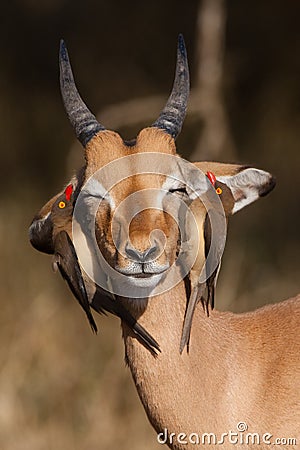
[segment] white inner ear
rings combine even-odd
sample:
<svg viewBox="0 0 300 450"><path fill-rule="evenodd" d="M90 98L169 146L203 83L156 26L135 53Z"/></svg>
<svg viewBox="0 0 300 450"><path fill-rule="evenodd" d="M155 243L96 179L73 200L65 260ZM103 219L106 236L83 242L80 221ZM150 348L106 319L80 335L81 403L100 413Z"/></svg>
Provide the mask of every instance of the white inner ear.
<svg viewBox="0 0 300 450"><path fill-rule="evenodd" d="M249 168L242 171L235 175L231 176L218 176L217 180L227 185L230 189L235 200L235 204L231 214L235 213L244 207L250 204L259 198L263 187L269 183L272 178L271 174L262 170L251 168Z"/></svg>

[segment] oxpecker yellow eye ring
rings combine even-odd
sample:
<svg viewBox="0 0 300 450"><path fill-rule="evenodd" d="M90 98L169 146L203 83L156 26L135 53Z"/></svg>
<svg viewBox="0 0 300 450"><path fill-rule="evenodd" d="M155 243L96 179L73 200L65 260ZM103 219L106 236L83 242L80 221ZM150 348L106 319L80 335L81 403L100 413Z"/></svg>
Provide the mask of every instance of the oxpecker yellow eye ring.
<svg viewBox="0 0 300 450"><path fill-rule="evenodd" d="M223 191L222 190L219 186L216 190L216 193L219 195L221 195Z"/></svg>
<svg viewBox="0 0 300 450"><path fill-rule="evenodd" d="M66 204L64 201L60 201L58 205L59 208L61 209L65 208Z"/></svg>

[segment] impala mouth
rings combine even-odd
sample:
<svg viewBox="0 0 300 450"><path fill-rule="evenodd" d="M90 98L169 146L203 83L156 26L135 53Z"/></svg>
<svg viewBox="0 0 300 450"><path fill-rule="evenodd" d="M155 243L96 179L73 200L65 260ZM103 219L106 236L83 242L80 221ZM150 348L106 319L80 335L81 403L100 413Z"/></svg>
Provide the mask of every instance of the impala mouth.
<svg viewBox="0 0 300 450"><path fill-rule="evenodd" d="M156 274L150 273L143 273L145 272L136 274L128 275L126 276L131 276L135 278L150 278L154 275Z"/></svg>
<svg viewBox="0 0 300 450"><path fill-rule="evenodd" d="M150 278L159 275L161 275L169 269L169 264L166 264L157 266L150 263L134 263L124 267L114 267L118 272L129 277L138 278Z"/></svg>
<svg viewBox="0 0 300 450"><path fill-rule="evenodd" d="M131 286L133 290L136 289L148 289L153 290L160 283L162 279L166 274L169 268L169 264L158 265L154 265L150 263L132 263L125 267L114 267L117 271L126 277L127 282L128 286Z"/></svg>

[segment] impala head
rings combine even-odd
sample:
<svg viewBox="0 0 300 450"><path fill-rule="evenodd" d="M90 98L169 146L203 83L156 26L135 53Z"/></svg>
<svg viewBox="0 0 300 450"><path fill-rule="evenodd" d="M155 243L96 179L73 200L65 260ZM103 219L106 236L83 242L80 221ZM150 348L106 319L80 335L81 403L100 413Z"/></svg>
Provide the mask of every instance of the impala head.
<svg viewBox="0 0 300 450"><path fill-rule="evenodd" d="M195 163L195 165L185 162L176 154L175 140L181 129L186 113L189 90L189 73L185 45L181 35L178 42L176 71L173 89L164 109L151 127L143 129L134 141L126 142L115 132L107 130L97 120L84 103L77 90L73 77L66 48L62 41L60 52L60 78L62 95L66 111L77 136L84 148L86 164L83 171L82 181L78 186L77 199L81 198L84 219L90 229L94 230L96 244L110 267L130 281L130 286L147 287L154 288L177 259L183 233L178 224L181 215L185 216L184 205L188 205L195 199L195 195L202 195L219 185L219 197L227 215L240 209L268 192L275 184L270 174L260 170L233 165L214 163ZM90 220L87 218L92 209L94 217ZM216 178L206 176L210 171Z"/></svg>

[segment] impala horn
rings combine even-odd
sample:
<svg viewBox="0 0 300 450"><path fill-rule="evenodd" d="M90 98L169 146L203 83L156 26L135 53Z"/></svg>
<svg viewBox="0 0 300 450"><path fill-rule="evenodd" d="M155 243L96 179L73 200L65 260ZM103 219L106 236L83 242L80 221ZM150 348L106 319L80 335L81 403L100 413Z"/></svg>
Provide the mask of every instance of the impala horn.
<svg viewBox="0 0 300 450"><path fill-rule="evenodd" d="M66 111L71 124L75 131L77 137L81 144L85 147L90 140L100 131L105 130L105 127L102 126L84 103L77 89L74 79L72 71L66 46L63 40L61 40L60 45L59 59L60 69L60 87L64 105Z"/></svg>
<svg viewBox="0 0 300 450"><path fill-rule="evenodd" d="M190 86L189 85L189 74L187 54L183 36L180 34L178 38L177 58L175 78L171 94L165 106L157 120L151 125L164 130L175 139L177 137L181 130L186 113Z"/></svg>

